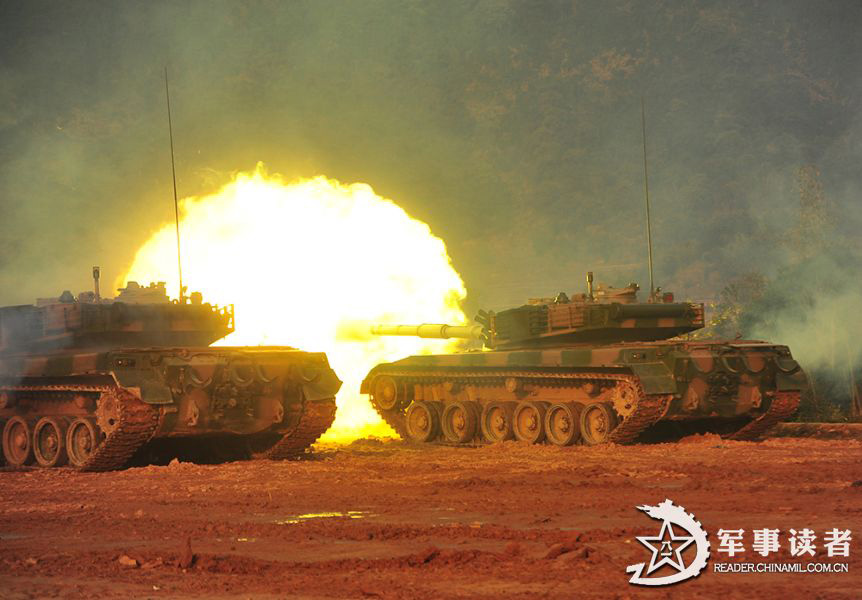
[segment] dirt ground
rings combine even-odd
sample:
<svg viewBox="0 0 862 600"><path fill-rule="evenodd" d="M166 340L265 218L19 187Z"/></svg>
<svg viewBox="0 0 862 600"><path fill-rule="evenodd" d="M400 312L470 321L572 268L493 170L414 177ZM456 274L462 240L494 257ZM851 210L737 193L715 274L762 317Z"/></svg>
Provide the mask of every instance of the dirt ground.
<svg viewBox="0 0 862 600"><path fill-rule="evenodd" d="M774 438L760 443L722 441L715 436L701 436L676 444L562 448L508 443L478 448L412 447L397 441L360 441L348 446L319 448L310 459L290 462L251 461L212 466L184 463L91 474L64 469L0 471L0 595L4 598L66 597L239 598L632 598L641 596L721 598L858 598L862 581L862 443L857 439ZM826 558L821 545L815 562L848 561L849 573L735 574L714 572L717 529L781 529L780 561L806 560L789 558L784 537L788 529L853 529L849 558ZM699 577L666 589L630 586L625 566L650 559L648 551L633 536L657 535L659 524L636 509L636 505L658 503L668 497L696 515L710 535L713 559ZM772 560L759 558L749 547L743 561Z"/></svg>

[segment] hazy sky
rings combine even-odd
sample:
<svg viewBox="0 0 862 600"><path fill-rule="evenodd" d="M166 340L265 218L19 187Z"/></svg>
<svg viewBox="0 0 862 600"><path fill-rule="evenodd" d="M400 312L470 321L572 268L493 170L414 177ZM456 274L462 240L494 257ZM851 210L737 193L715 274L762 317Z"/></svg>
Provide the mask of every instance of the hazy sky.
<svg viewBox="0 0 862 600"><path fill-rule="evenodd" d="M464 1L54 2L0 1L0 305L88 287L89 267L100 263L109 282L121 272L153 231L173 218L162 71L166 64L171 71L179 194L201 194L225 183L233 171L252 169L258 161L289 177L322 174L347 182L363 181L427 223L445 242L470 294L468 307L500 308L536 296L581 289L586 269L615 286L636 280L647 286L643 210L640 97L646 100L657 283L688 298L709 299L734 275L755 269L771 275L787 261L789 238L798 218L797 169L815 163L834 214L834 238L859 250L862 131L860 120L862 20L861 2L795 1L752 2Z"/></svg>

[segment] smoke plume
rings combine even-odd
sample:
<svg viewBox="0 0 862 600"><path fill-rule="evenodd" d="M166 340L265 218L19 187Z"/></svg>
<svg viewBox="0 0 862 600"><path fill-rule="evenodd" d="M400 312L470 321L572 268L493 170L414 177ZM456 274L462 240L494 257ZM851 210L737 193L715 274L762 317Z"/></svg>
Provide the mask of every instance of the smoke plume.
<svg viewBox="0 0 862 600"><path fill-rule="evenodd" d="M784 241L798 222L798 167L815 164L838 219L832 234L838 246L856 246L862 224L860 171L861 7L858 2L596 2L493 0L458 2L301 0L287 3L242 0L60 3L0 1L0 302L4 305L88 287L89 267L100 264L108 281L127 269L140 246L173 217L162 72L166 64L171 72L179 195L203 196L261 161L288 178L324 175L345 182L365 182L429 226L443 240L469 292L465 311L505 308L531 297L581 289L585 270L608 283L647 282L639 98L645 97L657 283L683 297L708 301L738 274L757 270L772 281L792 263ZM819 315L835 314L838 324L855 291L848 289L788 304L753 331L791 341L800 357L825 339ZM840 273L845 280L861 280L857 262ZM800 310L809 324L796 329Z"/></svg>

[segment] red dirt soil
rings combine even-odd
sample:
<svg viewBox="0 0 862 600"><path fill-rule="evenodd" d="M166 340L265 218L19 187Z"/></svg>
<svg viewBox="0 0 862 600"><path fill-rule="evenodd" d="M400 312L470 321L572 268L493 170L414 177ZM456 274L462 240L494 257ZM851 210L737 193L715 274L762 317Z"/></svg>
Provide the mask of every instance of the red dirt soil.
<svg viewBox="0 0 862 600"><path fill-rule="evenodd" d="M348 446L319 448L310 459L286 462L254 461L208 466L180 463L105 473L79 473L68 469L0 471L0 595L4 598L82 597L331 598L633 598L642 596L718 598L858 598L862 583L862 443L856 439L834 440L776 438L761 443L728 442L707 434L675 444L564 448L507 443L479 448L414 447L395 441L361 441ZM798 561L787 553L786 531L808 527L821 534L834 527L854 530L849 558L827 558L818 539L818 562L848 561L849 573L735 574L714 572L718 528L749 530L768 527L782 530L779 557L761 558L749 547L742 561ZM694 513L711 536L712 561L699 577L665 589L630 586L625 566L650 559L635 535L657 535L659 524L634 507L662 502L667 497Z"/></svg>

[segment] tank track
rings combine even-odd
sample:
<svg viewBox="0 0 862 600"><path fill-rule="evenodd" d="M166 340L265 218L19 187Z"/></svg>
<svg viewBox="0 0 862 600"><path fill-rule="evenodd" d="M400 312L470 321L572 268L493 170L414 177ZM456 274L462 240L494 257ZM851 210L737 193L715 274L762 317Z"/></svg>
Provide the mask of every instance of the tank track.
<svg viewBox="0 0 862 600"><path fill-rule="evenodd" d="M108 435L79 469L83 471L107 471L123 467L137 450L151 439L158 426L159 411L151 405L145 403L135 395L121 388L114 388L110 390L117 395L120 420L115 429Z"/></svg>
<svg viewBox="0 0 862 600"><path fill-rule="evenodd" d="M262 453L261 457L276 460L295 458L303 454L331 425L335 418L336 406L335 397L327 400L320 400L305 404L296 427L282 437L273 447Z"/></svg>
<svg viewBox="0 0 862 600"><path fill-rule="evenodd" d="M661 419L667 411L673 395L645 395L639 383L635 380L639 396L635 411L621 422L610 434L610 442L624 444L633 442L641 433Z"/></svg>
<svg viewBox="0 0 862 600"><path fill-rule="evenodd" d="M30 386L24 385L0 387L0 391L27 392L39 394L76 393L112 393L120 400L117 404L119 409L119 422L114 430L96 448L84 464L77 468L82 471L106 471L123 467L135 452L151 438L157 429L159 415L158 410L145 403L132 393L114 385L44 385ZM86 418L94 418L93 414Z"/></svg>
<svg viewBox="0 0 862 600"><path fill-rule="evenodd" d="M465 384L479 384L483 381L504 379L508 377L559 382L606 382L610 381L628 384L635 389L638 399L634 412L623 420L610 434L610 441L614 443L629 443L635 440L641 433L660 419L667 411L672 399L672 395L646 395L637 377L625 374L591 373L568 373L533 371L513 371L504 369L497 371L486 371L476 372L460 371L449 376L441 376L439 371L414 371L406 372L395 370L377 372L374 376L391 376L409 384L430 383L444 380ZM400 409L382 410L371 397L371 404L389 426L404 440L409 440L404 419L406 407Z"/></svg>
<svg viewBox="0 0 862 600"><path fill-rule="evenodd" d="M404 422L405 414L404 410L391 409L391 410L382 409L371 396L370 401L373 408L389 427L395 431L401 439L405 441L409 439L406 427Z"/></svg>
<svg viewBox="0 0 862 600"><path fill-rule="evenodd" d="M755 441L761 439L764 433L780 422L792 416L796 412L802 395L797 391L791 392L777 392L773 398L768 409L761 415L735 432L726 436L725 439L744 441Z"/></svg>

